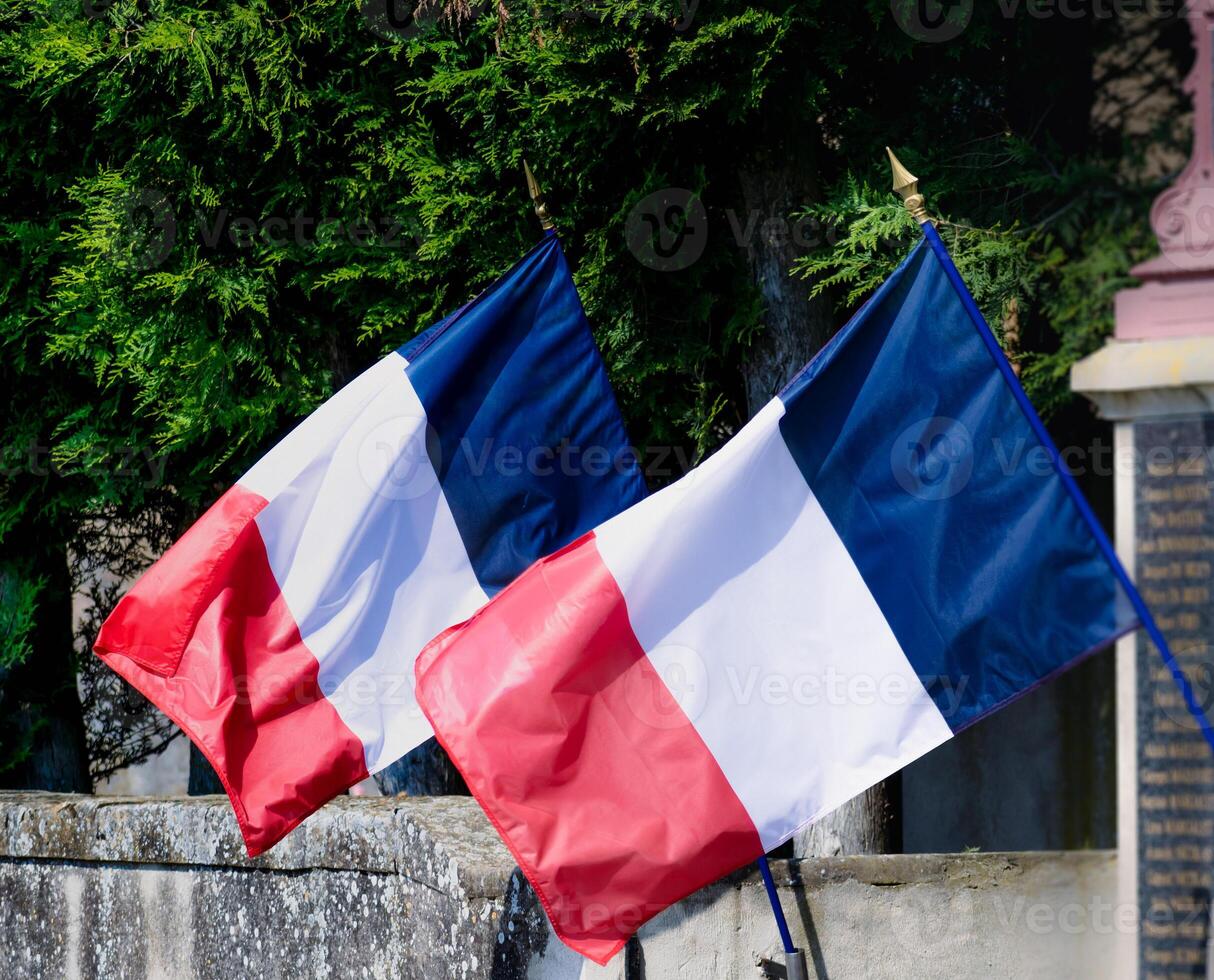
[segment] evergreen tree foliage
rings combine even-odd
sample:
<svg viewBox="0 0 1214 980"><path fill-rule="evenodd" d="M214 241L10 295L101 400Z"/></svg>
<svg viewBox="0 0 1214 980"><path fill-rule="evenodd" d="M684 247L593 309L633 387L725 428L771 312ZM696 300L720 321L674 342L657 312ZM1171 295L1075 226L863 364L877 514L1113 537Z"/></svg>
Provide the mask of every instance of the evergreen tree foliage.
<svg viewBox="0 0 1214 980"><path fill-rule="evenodd" d="M686 463L724 439L746 416L740 369L762 326L762 307L743 254L747 235L786 233L804 238L805 256L795 269L837 305L839 323L905 252L916 231L887 188L886 142L923 178L931 209L995 324L1015 297L1023 324L1020 355L1031 390L1048 408L1066 405L1065 371L1109 332L1111 294L1151 246L1145 206L1164 175L1140 178L1148 152L1171 148L1188 36L1171 21L1061 23L979 10L960 38L934 45L898 28L888 2L624 0L550 3L376 0L0 0L0 378L9 398L1 424L5 477L0 499L0 677L8 702L36 721L45 693L17 675L52 652L34 642L51 586L42 569L71 561L73 588L93 593L80 651L121 586L277 439L345 380L474 294L539 237L520 171L525 156L544 186L635 441L681 449L661 458ZM813 157L804 161L822 192L800 215L747 215L737 173L774 103L812 134ZM624 233L634 207L668 188L684 189L705 208L703 255L675 271L638 262ZM94 778L161 746L172 731L151 716L133 742L117 729L102 679L85 674ZM1157 128L1131 139L1111 92L1121 71L1112 53L1145 37L1162 52L1155 81ZM0 728L0 768L16 766L32 749L12 728ZM654 467L652 483L678 474Z"/></svg>

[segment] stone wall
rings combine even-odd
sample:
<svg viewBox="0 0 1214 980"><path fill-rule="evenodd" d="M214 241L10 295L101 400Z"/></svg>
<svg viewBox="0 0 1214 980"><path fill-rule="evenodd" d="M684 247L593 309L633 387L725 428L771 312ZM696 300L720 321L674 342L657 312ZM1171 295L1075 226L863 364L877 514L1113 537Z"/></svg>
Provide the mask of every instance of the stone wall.
<svg viewBox="0 0 1214 980"><path fill-rule="evenodd" d="M268 855L247 860L226 800L105 798L0 792L0 976L7 978L356 978L527 978L559 980L625 978L624 955L603 969L585 963L554 938L533 896L474 802L467 799L343 799L329 805ZM786 911L819 974L836 980L928 977L1111 977L1117 973L1119 937L1126 933L1126 910L1115 908L1115 859L1109 851L1054 854L984 854L863 857L773 862ZM760 959L779 956L773 920L757 875L741 873L704 890L646 925L628 977L728 980L761 978Z"/></svg>

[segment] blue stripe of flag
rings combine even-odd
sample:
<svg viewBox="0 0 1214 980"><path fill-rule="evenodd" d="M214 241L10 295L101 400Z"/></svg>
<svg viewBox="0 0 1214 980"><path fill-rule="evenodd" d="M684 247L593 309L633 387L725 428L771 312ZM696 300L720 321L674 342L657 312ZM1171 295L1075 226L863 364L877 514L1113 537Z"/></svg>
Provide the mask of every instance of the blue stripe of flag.
<svg viewBox="0 0 1214 980"><path fill-rule="evenodd" d="M406 371L424 407L431 430L430 453L476 575L488 595L494 595L534 561L554 551L647 495L645 485L627 437L615 398L556 235L549 234L478 298L400 350L409 361Z"/></svg>
<svg viewBox="0 0 1214 980"><path fill-rule="evenodd" d="M1051 466L1020 405L933 252L921 242L897 271L823 351L780 395L788 410L780 426L789 450L854 561L912 664L954 730L962 728L1137 625L1129 603L1076 504Z"/></svg>

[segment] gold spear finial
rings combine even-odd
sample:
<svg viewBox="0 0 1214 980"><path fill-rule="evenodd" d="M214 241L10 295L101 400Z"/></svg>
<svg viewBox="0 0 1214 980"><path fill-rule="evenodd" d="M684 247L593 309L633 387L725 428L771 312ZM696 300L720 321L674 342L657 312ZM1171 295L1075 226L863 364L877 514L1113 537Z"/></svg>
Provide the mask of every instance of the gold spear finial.
<svg viewBox="0 0 1214 980"><path fill-rule="evenodd" d="M555 229L555 224L548 211L542 191L527 162L524 157L523 163L528 187L528 191L533 203L536 215L544 231Z"/></svg>
<svg viewBox="0 0 1214 980"><path fill-rule="evenodd" d="M890 162L893 180L892 190L901 197L906 208L919 224L924 224L930 221L925 205L925 198L918 190L918 179L900 161L887 145L886 149Z"/></svg>

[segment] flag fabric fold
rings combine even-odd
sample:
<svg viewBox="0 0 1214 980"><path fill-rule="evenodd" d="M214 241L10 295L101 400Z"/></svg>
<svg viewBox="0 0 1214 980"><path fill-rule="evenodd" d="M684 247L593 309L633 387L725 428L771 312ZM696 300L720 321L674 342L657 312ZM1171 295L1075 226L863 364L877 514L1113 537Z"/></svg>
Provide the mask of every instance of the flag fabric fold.
<svg viewBox="0 0 1214 980"><path fill-rule="evenodd" d="M559 244L550 233L508 273L464 307L357 377L308 417L237 482L126 594L105 623L94 646L98 655L180 725L213 765L228 793L251 856L266 850L324 802L403 755L432 735L413 693L413 661L428 639L469 616L529 564L644 496L644 484Z"/></svg>
<svg viewBox="0 0 1214 980"><path fill-rule="evenodd" d="M856 316L798 376L723 447L688 475L533 565L466 622L435 637L416 662L418 697L438 736L531 881L561 939L596 962L605 963L643 922L691 892L770 850L803 827L1138 624L1079 502L1053 468L1034 416L932 248L922 242Z"/></svg>

